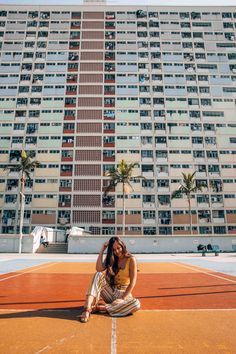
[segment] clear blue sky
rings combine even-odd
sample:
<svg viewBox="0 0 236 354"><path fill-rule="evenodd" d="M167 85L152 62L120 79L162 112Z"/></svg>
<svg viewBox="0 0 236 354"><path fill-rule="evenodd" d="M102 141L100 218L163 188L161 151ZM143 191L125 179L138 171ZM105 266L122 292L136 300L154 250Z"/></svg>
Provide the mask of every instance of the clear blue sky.
<svg viewBox="0 0 236 354"><path fill-rule="evenodd" d="M205 6L203 5L210 6L235 6L235 12L236 10L236 0L178 0L129 0L128 5L152 5L163 6L167 5L178 6ZM82 4L84 2L81 0L37 0L31 1L33 0L0 0L0 4L15 4L19 5L24 4L32 5L43 4L49 4L58 5L62 4L69 5L69 4L78 5ZM107 0L107 4L121 5L127 5L127 1L128 0Z"/></svg>

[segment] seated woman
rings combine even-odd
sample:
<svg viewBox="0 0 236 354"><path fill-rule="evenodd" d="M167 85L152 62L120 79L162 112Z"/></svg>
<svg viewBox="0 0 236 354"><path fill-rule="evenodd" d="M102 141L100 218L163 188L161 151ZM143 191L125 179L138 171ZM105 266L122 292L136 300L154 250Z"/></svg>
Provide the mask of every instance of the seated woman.
<svg viewBox="0 0 236 354"><path fill-rule="evenodd" d="M80 317L80 321L84 323L88 322L91 312L103 312L107 313L111 316L121 317L136 312L140 307L140 301L132 297L131 293L136 283L137 271L136 259L131 254L127 252L124 242L118 237L112 237L109 241L103 244L96 263L96 272L87 291L84 309ZM99 300L101 297L104 301L106 305L98 305ZM107 248L107 255L103 263L103 254Z"/></svg>

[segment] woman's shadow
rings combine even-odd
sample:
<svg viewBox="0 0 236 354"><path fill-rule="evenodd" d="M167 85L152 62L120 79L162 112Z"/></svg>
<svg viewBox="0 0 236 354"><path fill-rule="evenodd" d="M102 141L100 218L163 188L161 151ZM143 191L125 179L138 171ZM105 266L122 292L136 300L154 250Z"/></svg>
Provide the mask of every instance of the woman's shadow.
<svg viewBox="0 0 236 354"><path fill-rule="evenodd" d="M67 320L78 321L81 314L83 310L83 306L78 306L80 307L57 308L41 309L33 310L35 309L29 310L12 310L11 308L9 313L9 309L1 309L0 312L0 320L3 319L29 318L33 318L40 317L45 318L62 319ZM1 312L6 312L4 313Z"/></svg>

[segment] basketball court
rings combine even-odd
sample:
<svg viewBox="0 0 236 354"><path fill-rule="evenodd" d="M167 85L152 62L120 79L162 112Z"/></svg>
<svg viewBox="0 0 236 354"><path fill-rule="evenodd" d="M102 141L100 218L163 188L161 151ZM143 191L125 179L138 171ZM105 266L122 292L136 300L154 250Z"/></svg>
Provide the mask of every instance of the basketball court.
<svg viewBox="0 0 236 354"><path fill-rule="evenodd" d="M0 255L0 353L6 354L21 353L27 354L50 353L76 353L121 354L184 353L188 354L199 353L218 353L231 354L236 353L236 254L220 254L219 258L212 255L203 258L200 254L182 255L137 255L138 265L138 281L133 295L140 300L142 307L136 314L123 318L114 318L100 314L92 314L90 321L85 325L78 321L84 301L86 289L95 270L96 255L37 255Z"/></svg>

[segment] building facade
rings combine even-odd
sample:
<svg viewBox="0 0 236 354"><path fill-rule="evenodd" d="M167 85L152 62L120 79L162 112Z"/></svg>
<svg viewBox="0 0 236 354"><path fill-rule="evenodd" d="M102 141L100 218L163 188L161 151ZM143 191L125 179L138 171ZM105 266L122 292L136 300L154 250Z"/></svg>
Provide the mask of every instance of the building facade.
<svg viewBox="0 0 236 354"><path fill-rule="evenodd" d="M189 234L189 222L187 199L170 199L171 194L178 186L182 178L182 173L196 172L197 183L205 187L192 198L194 232L202 234L236 233L236 35L236 7L140 7L95 5L69 6L18 6L0 5L0 205L1 209L0 228L2 233L15 233L18 212L18 176L16 172L6 173L4 166L19 161L19 152L23 149L30 152L43 165L34 171L31 181L26 181L25 192L24 232L28 232L35 226L40 224L65 229L73 225L85 228L95 234L111 235L121 233L122 195L120 187L104 199L103 192L108 180L104 173L123 159L129 162L139 162L134 174L145 176L146 180L135 180L134 191L126 198L126 234L163 235Z"/></svg>

